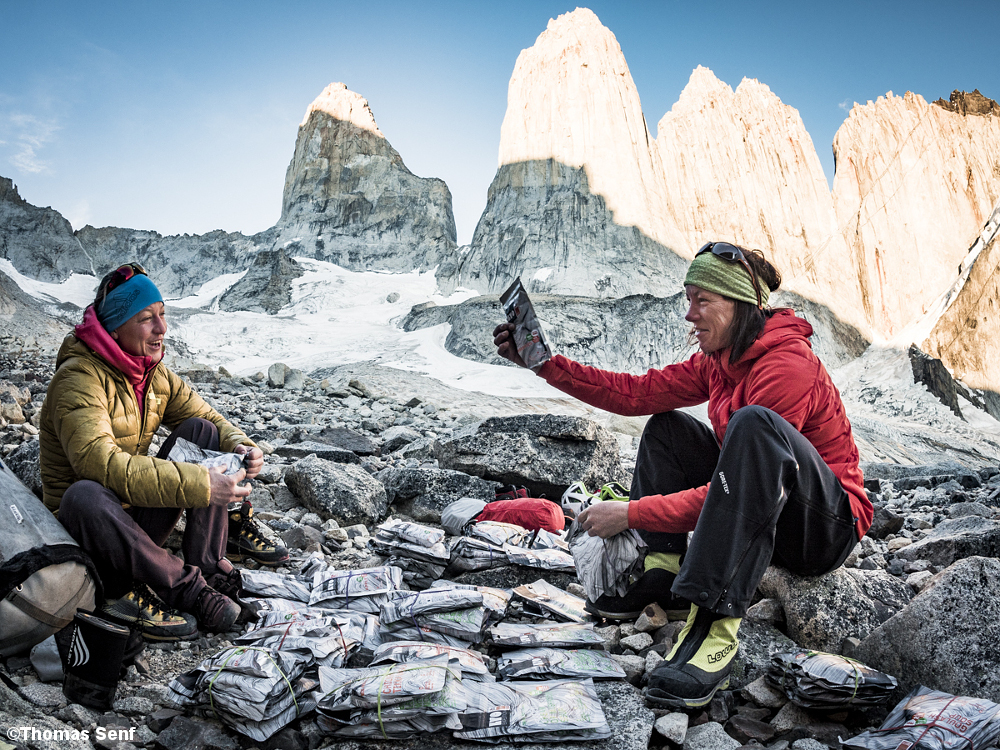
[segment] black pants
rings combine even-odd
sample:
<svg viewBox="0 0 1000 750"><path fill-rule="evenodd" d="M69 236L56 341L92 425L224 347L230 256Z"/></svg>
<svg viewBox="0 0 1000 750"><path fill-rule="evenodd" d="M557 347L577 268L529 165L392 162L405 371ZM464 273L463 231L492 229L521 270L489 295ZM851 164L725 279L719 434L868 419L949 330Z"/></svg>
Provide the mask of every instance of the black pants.
<svg viewBox="0 0 1000 750"><path fill-rule="evenodd" d="M732 414L721 450L710 427L679 411L654 415L647 424L641 439L630 499L675 492L710 483L707 498L689 542L686 534L639 531L652 552L679 552L685 556L671 591L702 607L727 616L743 617L767 566L773 562L802 577L824 574L841 565L858 541L848 495L811 443L777 413L759 406L748 406Z"/></svg>
<svg viewBox="0 0 1000 750"><path fill-rule="evenodd" d="M183 508L121 507L122 499L98 483L88 480L81 480L71 485L63 495L58 518L78 543L94 560L109 598L117 598L127 592L135 582L147 583L169 605L186 610L192 608L205 584L205 577L233 569L228 561L223 561L228 529L227 505L210 504L207 508L187 508L187 521L182 543L184 561L162 547L179 519ZM218 430L212 422L198 418L191 418L182 423L167 439L157 454L157 458L166 458L179 436L210 450L219 450Z"/></svg>

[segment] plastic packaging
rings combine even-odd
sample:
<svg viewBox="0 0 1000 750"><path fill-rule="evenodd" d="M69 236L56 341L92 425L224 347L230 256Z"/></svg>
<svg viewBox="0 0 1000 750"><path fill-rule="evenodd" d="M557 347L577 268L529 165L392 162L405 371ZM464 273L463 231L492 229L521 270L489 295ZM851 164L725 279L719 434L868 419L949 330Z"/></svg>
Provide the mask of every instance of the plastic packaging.
<svg viewBox="0 0 1000 750"><path fill-rule="evenodd" d="M527 367L535 371L551 358L551 351L546 341L532 304L519 276L502 295L500 299L508 322L515 325L513 336L516 348Z"/></svg>
<svg viewBox="0 0 1000 750"><path fill-rule="evenodd" d="M877 705L886 702L897 685L896 679L858 662L839 655L815 651L799 651L773 654L767 675L769 680L784 693L791 701L805 708L841 708L849 706Z"/></svg>
<svg viewBox="0 0 1000 750"><path fill-rule="evenodd" d="M536 645L569 648L583 648L602 647L606 644L604 638L593 630L593 623L543 623L537 624L499 623L488 629L491 643L501 649L510 648L523 648Z"/></svg>
<svg viewBox="0 0 1000 750"><path fill-rule="evenodd" d="M618 596L624 596L634 575L641 575L647 546L635 530L629 529L606 539L589 535L578 522L574 521L567 535L577 575L586 592L588 600L593 602L606 593Z"/></svg>
<svg viewBox="0 0 1000 750"><path fill-rule="evenodd" d="M986 699L960 697L918 686L905 697L890 713L879 729L867 731L848 740L841 740L842 747L857 750L967 750L989 747L1000 733L1000 722L995 720L1000 710L1000 705Z"/></svg>
<svg viewBox="0 0 1000 750"><path fill-rule="evenodd" d="M627 675L620 665L605 651L593 649L561 649L544 647L510 651L505 653L498 661L498 676L504 680L562 677L605 679L623 679Z"/></svg>

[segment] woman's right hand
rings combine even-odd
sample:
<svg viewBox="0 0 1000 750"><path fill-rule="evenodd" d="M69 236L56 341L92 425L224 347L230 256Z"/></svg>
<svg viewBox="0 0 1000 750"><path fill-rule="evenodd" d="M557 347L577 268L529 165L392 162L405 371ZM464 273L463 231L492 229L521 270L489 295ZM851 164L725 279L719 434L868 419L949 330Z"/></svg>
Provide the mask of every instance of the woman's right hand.
<svg viewBox="0 0 1000 750"><path fill-rule="evenodd" d="M251 494L251 486L238 484L246 478L246 471L242 468L236 474L227 475L223 473L222 466L209 467L210 483L210 503L214 505L227 505L232 502L240 501Z"/></svg>
<svg viewBox="0 0 1000 750"><path fill-rule="evenodd" d="M502 323L493 330L494 343L497 347L497 354L501 357L521 367L528 367L518 352L514 341L513 334L515 327L513 323Z"/></svg>

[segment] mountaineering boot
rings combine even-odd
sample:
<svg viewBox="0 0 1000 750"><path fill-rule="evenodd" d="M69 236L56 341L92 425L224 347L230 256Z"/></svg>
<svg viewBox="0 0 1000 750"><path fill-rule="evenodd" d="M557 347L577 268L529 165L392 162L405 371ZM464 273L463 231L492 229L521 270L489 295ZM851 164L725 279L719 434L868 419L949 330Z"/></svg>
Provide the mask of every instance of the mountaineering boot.
<svg viewBox="0 0 1000 750"><path fill-rule="evenodd" d="M253 560L263 565L278 565L289 560L289 551L267 532L254 517L253 507L249 499L241 502L230 504L228 509L229 521L226 549L226 558L233 561Z"/></svg>
<svg viewBox="0 0 1000 750"><path fill-rule="evenodd" d="M603 595L594 602L586 601L585 608L588 612L609 620L636 620L649 604L658 603L663 609L669 618L678 619L685 616L690 608L690 602L673 594L671 588L676 574L661 568L653 568L646 571L623 596Z"/></svg>
<svg viewBox="0 0 1000 750"><path fill-rule="evenodd" d="M206 581L211 588L232 600L240 607L241 612L235 624L242 624L246 622L258 619L256 611L253 606L243 600L244 593L240 571L235 568L228 573L218 572L206 577Z"/></svg>
<svg viewBox="0 0 1000 750"><path fill-rule="evenodd" d="M738 650L737 634L741 618L723 616L692 604L687 622L676 643L664 662L650 673L645 695L648 703L654 706L681 708L697 708L708 704L718 690L728 687L733 660Z"/></svg>
<svg viewBox="0 0 1000 750"><path fill-rule="evenodd" d="M194 610L198 623L204 630L215 633L227 632L231 630L241 613L241 609L239 605L227 596L206 585L199 594L195 603Z"/></svg>
<svg viewBox="0 0 1000 750"><path fill-rule="evenodd" d="M167 606L146 584L136 583L128 593L116 600L108 600L98 613L101 617L136 628L147 640L166 641L188 640L197 637L198 633L196 621L191 616L179 612Z"/></svg>
<svg viewBox="0 0 1000 750"><path fill-rule="evenodd" d="M243 595L242 580L239 570L234 568L228 573L217 572L210 576L206 577L206 581L212 588L230 598L235 600Z"/></svg>

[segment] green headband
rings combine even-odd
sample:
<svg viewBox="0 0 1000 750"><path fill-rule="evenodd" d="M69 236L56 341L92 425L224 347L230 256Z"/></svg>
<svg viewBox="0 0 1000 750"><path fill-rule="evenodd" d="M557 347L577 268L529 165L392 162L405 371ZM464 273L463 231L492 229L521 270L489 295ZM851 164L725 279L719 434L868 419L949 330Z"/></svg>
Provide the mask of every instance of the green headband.
<svg viewBox="0 0 1000 750"><path fill-rule="evenodd" d="M695 257L689 266L683 285L692 284L712 292L757 306L757 294L746 268L738 261L728 261L717 256L709 251ZM766 307L770 292L768 286L757 277L761 295L761 305Z"/></svg>

